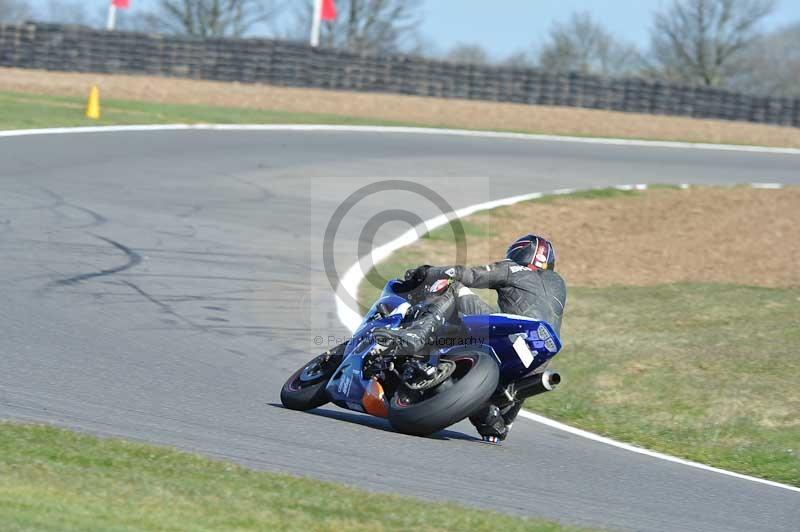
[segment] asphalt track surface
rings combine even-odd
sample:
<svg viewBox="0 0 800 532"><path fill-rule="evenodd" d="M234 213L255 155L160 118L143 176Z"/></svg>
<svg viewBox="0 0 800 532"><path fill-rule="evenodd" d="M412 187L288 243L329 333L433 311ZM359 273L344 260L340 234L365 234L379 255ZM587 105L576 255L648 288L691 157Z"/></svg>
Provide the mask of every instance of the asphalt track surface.
<svg viewBox="0 0 800 532"><path fill-rule="evenodd" d="M432 438L414 438L392 432L384 421L328 406L308 414L279 407L279 388L289 373L315 353L314 336L347 335L337 318L319 254L323 231L337 205L357 187L385 178L405 178L424 185L446 197L454 208L528 192L627 183L800 183L800 156L405 134L339 132L161 131L0 138L0 417L49 422L92 432L176 446L236 461L256 468L310 476L378 491L421 496L596 527L647 530L797 530L800 526L800 494L634 454L521 419L504 446L483 445L464 422ZM425 219L440 213L427 199L388 192L367 197L344 219L336 241L336 264L340 272L354 261L361 228L377 211L405 207ZM382 242L408 228L402 224L387 224L375 238Z"/></svg>

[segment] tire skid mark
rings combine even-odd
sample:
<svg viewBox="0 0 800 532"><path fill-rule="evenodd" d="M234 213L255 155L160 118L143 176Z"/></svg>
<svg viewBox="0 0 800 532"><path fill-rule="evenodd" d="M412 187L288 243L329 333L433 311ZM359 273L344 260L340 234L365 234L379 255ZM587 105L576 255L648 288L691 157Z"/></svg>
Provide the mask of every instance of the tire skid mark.
<svg viewBox="0 0 800 532"><path fill-rule="evenodd" d="M143 289L135 283L128 280L121 280L120 283L130 288L148 301L154 304L165 314L169 315L190 328L201 333L207 333L211 332L225 336L235 336L236 333L226 329L236 329L236 327L232 326L205 325L197 323L179 313L163 300L155 297Z"/></svg>
<svg viewBox="0 0 800 532"><path fill-rule="evenodd" d="M165 230L154 230L155 233L174 237L183 238L194 238L198 231L196 226L186 224L181 227L187 231L183 232L179 232L178 230L173 231Z"/></svg>
<svg viewBox="0 0 800 532"><path fill-rule="evenodd" d="M162 312L173 317L192 328L200 331L207 332L209 328L195 323L177 312L169 305L154 297L138 285L128 280L122 280L120 283L127 286L133 290L148 301L159 307Z"/></svg>
<svg viewBox="0 0 800 532"><path fill-rule="evenodd" d="M66 201L63 196L45 187L37 187L45 194L49 196L55 203L46 207L59 217L63 218L63 215L57 210L61 207L71 208L89 216L93 220L89 224L85 224L72 227L76 229L102 225L108 222L108 219L95 211Z"/></svg>
<svg viewBox="0 0 800 532"><path fill-rule="evenodd" d="M141 255L124 245L109 238L97 235L91 235L106 242L124 253L128 259L126 263L116 267L88 273L81 274L71 277L55 281L52 284L56 286L67 286L72 285L95 278L107 276L119 273L127 270L141 263L143 259Z"/></svg>
<svg viewBox="0 0 800 532"><path fill-rule="evenodd" d="M259 203L264 202L268 203L272 201L274 197L274 195L269 189L258 183L237 176L225 174L228 177L237 182L254 188L258 190L261 196L241 201L246 202L250 202Z"/></svg>

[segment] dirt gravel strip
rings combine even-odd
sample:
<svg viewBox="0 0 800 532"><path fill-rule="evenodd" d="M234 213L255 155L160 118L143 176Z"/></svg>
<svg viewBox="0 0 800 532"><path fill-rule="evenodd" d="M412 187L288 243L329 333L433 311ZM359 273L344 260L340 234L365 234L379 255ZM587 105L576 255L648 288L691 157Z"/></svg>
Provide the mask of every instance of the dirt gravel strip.
<svg viewBox="0 0 800 532"><path fill-rule="evenodd" d="M653 189L646 193L633 193L612 199L586 198L565 199L555 196L544 201L517 204L513 209L499 209L470 220L487 236L468 237L469 262L475 264L487 263L504 254L511 238L531 231L531 220L536 220L535 230L557 243L561 273L574 285L595 287L621 285L644 286L668 283L693 282L715 282L767 287L799 287L800 281L800 188L773 183L755 183L749 186L723 187L690 187L686 185L678 189ZM434 240L421 240L414 245L418 252L437 264L453 256L452 244ZM637 191L647 190L647 185L638 185Z"/></svg>
<svg viewBox="0 0 800 532"><path fill-rule="evenodd" d="M275 110L288 112L325 114L393 121L425 126L516 131L565 135L610 137L787 147L800 147L800 128L795 128L729 121L639 114L597 110L398 95L281 87L257 84L245 84L147 76L57 72L38 70L0 68L0 90L63 96L87 96L90 85L99 84L103 98L179 104L189 104Z"/></svg>
<svg viewBox="0 0 800 532"><path fill-rule="evenodd" d="M655 190L655 195L623 197L616 201L600 199L561 199L557 197L579 191L572 189L530 193L462 208L453 213L460 220L480 212L485 215L479 229L492 232L488 238L467 236L468 264L488 264L507 249L508 235L530 233L529 219L539 220L537 232L558 243L560 271L575 286L640 286L679 282L717 282L766 287L800 287L800 274L796 266L800 263L800 188L779 183L753 183L748 186L720 187L700 187L684 184L675 189ZM420 240L419 236L448 224L447 216L437 216L371 251L371 263L378 266L401 248L411 246L435 265L453 257L452 243L435 240ZM360 325L361 316L352 309L339 294L357 294L365 275L358 260L346 271L335 294L338 320L352 332ZM613 189L645 191L652 188L645 184L612 186ZM589 215L602 223L588 223ZM503 207L514 206L513 216Z"/></svg>

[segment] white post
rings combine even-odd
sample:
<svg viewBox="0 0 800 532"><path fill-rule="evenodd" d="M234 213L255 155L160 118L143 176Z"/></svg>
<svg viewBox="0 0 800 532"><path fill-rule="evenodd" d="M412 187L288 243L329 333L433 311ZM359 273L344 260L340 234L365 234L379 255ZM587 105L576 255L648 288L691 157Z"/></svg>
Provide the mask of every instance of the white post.
<svg viewBox="0 0 800 532"><path fill-rule="evenodd" d="M314 5L314 9L311 29L310 44L313 47L317 47L319 43L321 25L322 5L322 0L315 0Z"/></svg>
<svg viewBox="0 0 800 532"><path fill-rule="evenodd" d="M116 12L116 7L113 2L109 1L109 7L108 14L106 30L111 31L115 30Z"/></svg>

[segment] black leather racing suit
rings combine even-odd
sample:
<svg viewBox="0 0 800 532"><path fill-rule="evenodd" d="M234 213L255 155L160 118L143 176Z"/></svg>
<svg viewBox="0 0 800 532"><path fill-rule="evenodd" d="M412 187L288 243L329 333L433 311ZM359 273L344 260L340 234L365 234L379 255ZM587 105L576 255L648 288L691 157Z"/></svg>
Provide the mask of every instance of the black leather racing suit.
<svg viewBox="0 0 800 532"><path fill-rule="evenodd" d="M433 312L445 318L452 316L454 309L461 316L473 314L487 314L495 311L468 288L486 288L496 290L499 309L503 313L520 315L548 322L559 335L566 298L566 286L562 277L553 270L533 270L509 260L504 260L478 267L452 266L429 269L427 277L435 279L449 277L455 281L446 293L429 302ZM483 436L495 436L503 439L522 406L522 400L502 405L488 405L469 419Z"/></svg>
<svg viewBox="0 0 800 532"><path fill-rule="evenodd" d="M468 288L486 288L496 290L498 307L504 313L521 315L548 322L559 334L566 298L566 286L562 277L553 270L532 270L508 260L505 260L478 267L455 266L431 268L428 273L428 278L442 278L449 277L457 282L453 287L454 294L457 298L457 309L461 315L494 312L491 308L470 291L462 290L462 286Z"/></svg>

